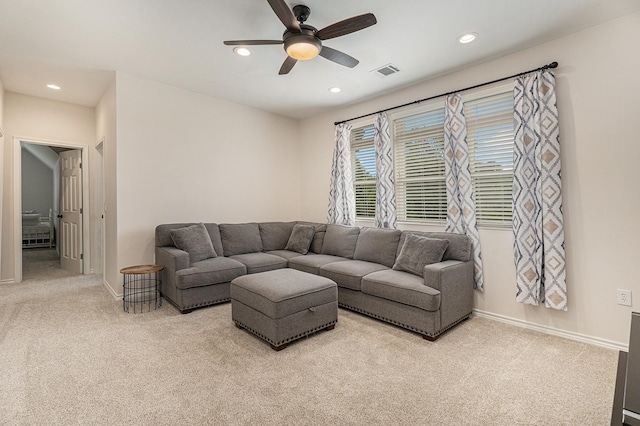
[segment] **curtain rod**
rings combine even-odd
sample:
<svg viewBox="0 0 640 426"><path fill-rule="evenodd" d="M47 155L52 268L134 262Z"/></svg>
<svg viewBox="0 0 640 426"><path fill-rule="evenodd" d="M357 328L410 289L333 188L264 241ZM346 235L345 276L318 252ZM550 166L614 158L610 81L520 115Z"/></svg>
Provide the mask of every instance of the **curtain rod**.
<svg viewBox="0 0 640 426"><path fill-rule="evenodd" d="M550 68L553 69L557 68L558 62L555 61L535 69L523 72L506 77L468 87L461 89L422 99L396 106L388 108L356 117L340 121L335 122L334 125L342 124L351 121L370 116L384 112L386 112L407 106L450 95L456 93L465 91L477 88L495 83L514 78L533 72L545 70Z"/></svg>

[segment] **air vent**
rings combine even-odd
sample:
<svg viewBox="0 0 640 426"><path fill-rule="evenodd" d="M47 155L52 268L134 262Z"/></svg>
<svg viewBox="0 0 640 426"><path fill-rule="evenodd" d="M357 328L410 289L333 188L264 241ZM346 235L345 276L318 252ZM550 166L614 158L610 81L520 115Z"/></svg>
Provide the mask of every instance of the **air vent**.
<svg viewBox="0 0 640 426"><path fill-rule="evenodd" d="M390 64L388 64L372 71L371 72L378 76L378 77L383 78L388 76L399 72L400 70L396 67Z"/></svg>

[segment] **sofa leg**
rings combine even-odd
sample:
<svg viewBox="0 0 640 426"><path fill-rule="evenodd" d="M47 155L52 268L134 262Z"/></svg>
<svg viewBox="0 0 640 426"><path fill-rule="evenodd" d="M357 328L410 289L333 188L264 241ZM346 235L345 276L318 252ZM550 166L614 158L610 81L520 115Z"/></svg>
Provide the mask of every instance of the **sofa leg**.
<svg viewBox="0 0 640 426"><path fill-rule="evenodd" d="M286 348L287 346L287 344L279 345L281 346L276 346L272 344L271 343L271 348L276 351L280 351Z"/></svg>
<svg viewBox="0 0 640 426"><path fill-rule="evenodd" d="M180 314L186 314L190 313L195 309L185 309L187 310L183 310L179 311L182 313Z"/></svg>
<svg viewBox="0 0 640 426"><path fill-rule="evenodd" d="M434 336L424 335L423 336L424 339L429 341L432 342L436 340L438 336Z"/></svg>
<svg viewBox="0 0 640 426"><path fill-rule="evenodd" d="M329 331L334 329L335 328L335 324L333 324L329 326L324 329L324 331Z"/></svg>

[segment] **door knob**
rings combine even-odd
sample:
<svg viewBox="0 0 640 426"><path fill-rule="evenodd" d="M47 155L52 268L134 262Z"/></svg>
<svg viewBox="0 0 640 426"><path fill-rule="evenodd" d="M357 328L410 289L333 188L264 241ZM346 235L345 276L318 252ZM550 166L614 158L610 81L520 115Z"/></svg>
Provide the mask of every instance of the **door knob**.
<svg viewBox="0 0 640 426"><path fill-rule="evenodd" d="M63 219L63 215L59 215L61 214L57 215L57 217L61 219L62 217Z"/></svg>

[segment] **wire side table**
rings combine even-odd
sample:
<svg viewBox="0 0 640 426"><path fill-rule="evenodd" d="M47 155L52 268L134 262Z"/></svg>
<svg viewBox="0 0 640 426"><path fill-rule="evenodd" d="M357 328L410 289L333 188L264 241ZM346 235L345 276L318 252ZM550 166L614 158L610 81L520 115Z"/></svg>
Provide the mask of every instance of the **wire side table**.
<svg viewBox="0 0 640 426"><path fill-rule="evenodd" d="M123 311L129 313L131 308L133 308L133 313L141 313L146 311L150 313L152 306L154 310L162 305L161 293L162 273L164 266L160 265L138 265L124 268L120 271L123 275Z"/></svg>

